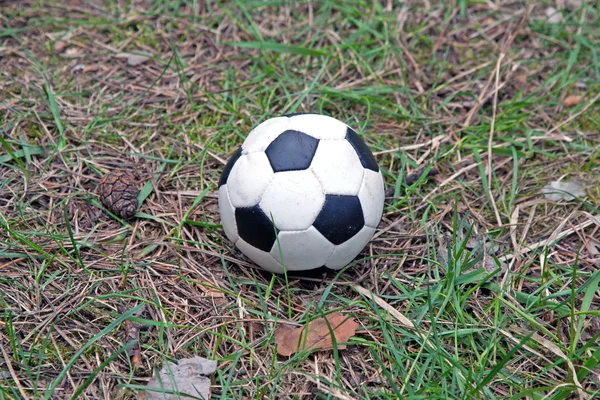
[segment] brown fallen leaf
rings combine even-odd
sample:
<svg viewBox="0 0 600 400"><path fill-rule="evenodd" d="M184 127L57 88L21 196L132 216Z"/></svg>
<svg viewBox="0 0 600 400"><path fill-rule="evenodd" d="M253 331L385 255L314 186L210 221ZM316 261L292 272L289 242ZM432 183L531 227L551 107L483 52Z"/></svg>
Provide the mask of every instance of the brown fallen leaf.
<svg viewBox="0 0 600 400"><path fill-rule="evenodd" d="M579 95L569 95L564 99L563 104L566 107L571 107L576 105L582 100L583 96Z"/></svg>
<svg viewBox="0 0 600 400"><path fill-rule="evenodd" d="M277 346L277 353L283 356L289 356L298 351L307 349L328 350L333 348L332 332L335 338L336 346L339 350L347 348L343 343L348 341L348 339L354 335L358 324L350 317L336 312L314 320L304 326L293 328L283 324L278 327L274 335Z"/></svg>
<svg viewBox="0 0 600 400"><path fill-rule="evenodd" d="M83 50L81 48L75 47L69 47L63 52L63 56L69 58L75 58L80 56Z"/></svg>
<svg viewBox="0 0 600 400"><path fill-rule="evenodd" d="M515 75L513 79L515 83L519 84L520 85L525 85L527 82L527 78L528 78L526 73L520 73L522 74Z"/></svg>
<svg viewBox="0 0 600 400"><path fill-rule="evenodd" d="M221 298L225 297L225 295L218 285L209 281L204 280L202 279L198 279L196 287L203 292L206 297Z"/></svg>
<svg viewBox="0 0 600 400"><path fill-rule="evenodd" d="M64 41L60 40L59 40L54 43L54 50L56 54L62 53L66 48L68 45L68 43Z"/></svg>

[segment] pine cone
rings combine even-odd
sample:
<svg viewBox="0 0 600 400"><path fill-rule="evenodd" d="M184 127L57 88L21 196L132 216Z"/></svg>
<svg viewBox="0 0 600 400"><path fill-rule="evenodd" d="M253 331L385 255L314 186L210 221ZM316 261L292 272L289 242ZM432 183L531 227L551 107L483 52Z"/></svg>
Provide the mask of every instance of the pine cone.
<svg viewBox="0 0 600 400"><path fill-rule="evenodd" d="M110 211L124 219L132 218L135 214L138 206L138 190L131 175L127 172L118 170L106 174L99 183L98 192L102 204Z"/></svg>

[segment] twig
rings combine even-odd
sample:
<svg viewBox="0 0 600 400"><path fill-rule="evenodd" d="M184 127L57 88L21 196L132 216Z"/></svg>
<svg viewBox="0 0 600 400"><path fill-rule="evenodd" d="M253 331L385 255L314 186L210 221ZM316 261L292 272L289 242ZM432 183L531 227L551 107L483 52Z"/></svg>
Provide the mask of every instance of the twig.
<svg viewBox="0 0 600 400"><path fill-rule="evenodd" d="M495 216L499 227L503 224L499 214L494 198L491 187L492 179L492 150L496 115L497 111L497 105L499 85L500 68L505 55L503 51L498 58L495 70L495 87L493 99L493 107L488 144L488 184L487 186L488 196L493 208Z"/></svg>
<svg viewBox="0 0 600 400"><path fill-rule="evenodd" d="M379 306L385 310L391 315L397 319L404 327L411 329L416 329L414 324L409 319L379 296L363 287L358 285L351 286L359 293L363 295L368 298L372 298L375 302Z"/></svg>
<svg viewBox="0 0 600 400"><path fill-rule="evenodd" d="M600 219L598 219L592 215L586 212L581 212L590 218L588 220L573 227L565 230L559 233L556 233L563 227L570 216L565 219L548 239L543 240L521 249L518 253L514 254L509 254L505 256L505 260L510 260L524 254L534 250L541 247L545 247L555 241L563 239L563 238L583 229L584 229L593 224L600 226Z"/></svg>
<svg viewBox="0 0 600 400"><path fill-rule="evenodd" d="M409 145L381 151L372 153L375 155L378 155L392 153L400 151L416 150L417 149L431 145L437 145L444 142L448 140L449 136L447 135L439 135L426 142L417 144Z"/></svg>
<svg viewBox="0 0 600 400"><path fill-rule="evenodd" d="M452 181L457 177L462 174L472 169L476 168L478 164L474 163L463 168L445 180L437 186L429 193L424 197L422 201L423 203L428 199L442 187L446 185Z"/></svg>
<svg viewBox="0 0 600 400"><path fill-rule="evenodd" d="M488 79L477 100L469 112L463 124L463 127L467 127L470 126L470 122L474 115L480 108L484 98L487 96L487 92L490 86L494 76L494 74L491 74Z"/></svg>

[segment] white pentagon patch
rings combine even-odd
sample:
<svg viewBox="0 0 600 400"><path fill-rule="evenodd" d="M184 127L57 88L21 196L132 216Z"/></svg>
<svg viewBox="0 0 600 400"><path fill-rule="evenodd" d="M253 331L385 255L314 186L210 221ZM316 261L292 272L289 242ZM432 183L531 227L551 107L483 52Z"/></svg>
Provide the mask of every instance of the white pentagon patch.
<svg viewBox="0 0 600 400"><path fill-rule="evenodd" d="M242 145L242 154L246 154L258 152L264 152L271 142L283 132L288 129L289 118L285 117L274 117L276 118L271 118L263 122L254 128L248 135Z"/></svg>
<svg viewBox="0 0 600 400"><path fill-rule="evenodd" d="M310 167L312 171L319 180L326 194L349 195L357 195L363 179L364 169L356 152L350 143L346 140L333 140L320 142Z"/></svg>
<svg viewBox="0 0 600 400"><path fill-rule="evenodd" d="M289 123L287 129L299 131L318 139L328 140L333 139L344 139L345 137L348 126L342 122L334 118L328 116L315 114L302 114L289 117Z"/></svg>
<svg viewBox="0 0 600 400"><path fill-rule="evenodd" d="M278 261L289 271L311 270L323 266L334 250L335 246L326 239L321 233L312 226L304 231L281 231L278 236L279 246L277 240L271 251L271 255ZM279 245L282 248L280 253Z"/></svg>
<svg viewBox="0 0 600 400"><path fill-rule="evenodd" d="M230 199L233 206L237 208L244 207L250 207L258 204L267 187L273 178L274 174L266 154L262 153L254 153L243 155L237 160L232 169L227 182Z"/></svg>
<svg viewBox="0 0 600 400"><path fill-rule="evenodd" d="M317 179L310 170L304 170L300 171L277 172L264 194L260 203L260 206L267 216L272 217L276 227L280 230L304 230L310 227L323 206L325 199L322 187Z"/></svg>
<svg viewBox="0 0 600 400"><path fill-rule="evenodd" d="M236 245L244 255L245 255L264 270L275 273L283 273L283 268L279 262L272 257L270 253L261 250L249 244L240 238L237 242Z"/></svg>
<svg viewBox="0 0 600 400"><path fill-rule="evenodd" d="M239 239L239 237L235 220L235 209L230 200L228 192L227 185L222 185L218 191L218 199L220 214L221 223L224 231L228 239L234 243Z"/></svg>
<svg viewBox="0 0 600 400"><path fill-rule="evenodd" d="M363 211L365 221L365 225L373 228L377 227L381 219L383 213L385 193L383 179L380 172L375 172L371 170L365 169L365 175L358 196L360 200Z"/></svg>
<svg viewBox="0 0 600 400"><path fill-rule="evenodd" d="M325 263L325 266L332 269L340 269L344 267L355 258L372 238L375 231L375 229L370 227L364 226L357 234L347 241L337 246L330 257Z"/></svg>

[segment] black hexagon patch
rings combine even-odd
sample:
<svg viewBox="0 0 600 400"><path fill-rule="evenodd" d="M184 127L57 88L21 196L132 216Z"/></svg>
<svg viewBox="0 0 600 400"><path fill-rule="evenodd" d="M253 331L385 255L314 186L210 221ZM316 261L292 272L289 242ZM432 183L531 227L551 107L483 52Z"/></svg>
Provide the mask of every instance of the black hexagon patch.
<svg viewBox="0 0 600 400"><path fill-rule="evenodd" d="M361 230L364 226L364 217L359 198L357 196L335 195L326 195L324 206L317 217L313 225L320 233L332 243L336 245L342 244L351 238Z"/></svg>
<svg viewBox="0 0 600 400"><path fill-rule="evenodd" d="M269 145L265 151L274 172L305 170L310 166L318 145L319 140L312 137L304 133L294 130L287 130L282 133Z"/></svg>
<svg viewBox="0 0 600 400"><path fill-rule="evenodd" d="M346 137L357 153L363 167L377 172L379 171L379 167L377 162L370 149L362 139L355 131L350 128L347 128Z"/></svg>
<svg viewBox="0 0 600 400"><path fill-rule="evenodd" d="M252 207L236 208L235 213L235 217L239 235L244 241L257 248L266 252L270 251L276 239L276 230L271 220L258 205Z"/></svg>

